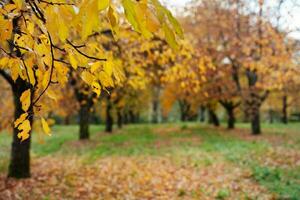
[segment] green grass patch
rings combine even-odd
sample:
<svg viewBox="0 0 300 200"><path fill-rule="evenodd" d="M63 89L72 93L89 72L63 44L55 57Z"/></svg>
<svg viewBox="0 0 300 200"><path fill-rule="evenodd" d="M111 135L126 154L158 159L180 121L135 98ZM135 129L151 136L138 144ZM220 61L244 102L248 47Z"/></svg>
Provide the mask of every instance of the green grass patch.
<svg viewBox="0 0 300 200"><path fill-rule="evenodd" d="M300 168L296 169L288 170L289 169L271 168L259 166L257 166L252 168L254 179L259 182L259 183L278 195L278 199L280 199L299 200L300 194Z"/></svg>

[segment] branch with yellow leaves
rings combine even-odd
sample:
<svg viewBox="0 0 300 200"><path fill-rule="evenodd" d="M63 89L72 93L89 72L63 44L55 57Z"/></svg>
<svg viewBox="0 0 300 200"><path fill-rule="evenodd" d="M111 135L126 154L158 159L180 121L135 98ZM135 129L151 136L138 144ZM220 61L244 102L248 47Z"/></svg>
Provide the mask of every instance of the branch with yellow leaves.
<svg viewBox="0 0 300 200"><path fill-rule="evenodd" d="M55 60L53 46L54 46L53 43L50 33L48 31L48 36L50 44L51 59L51 63L50 74L49 80L46 86L39 96L37 98L33 103L34 106L37 103L47 90L52 82L52 78L54 69L54 64Z"/></svg>

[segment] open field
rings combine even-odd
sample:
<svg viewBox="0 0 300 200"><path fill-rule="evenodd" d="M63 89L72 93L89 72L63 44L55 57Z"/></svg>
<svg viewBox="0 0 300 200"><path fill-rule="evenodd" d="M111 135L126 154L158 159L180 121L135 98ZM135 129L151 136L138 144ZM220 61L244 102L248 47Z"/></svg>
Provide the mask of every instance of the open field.
<svg viewBox="0 0 300 200"><path fill-rule="evenodd" d="M44 137L44 144L34 136L32 147L32 178L20 181L5 178L9 155L10 134L4 133L0 134L0 166L1 172L0 199L296 199L300 199L300 124L280 125L263 124L265 132L262 136L251 136L243 123L238 125L238 130L230 131L223 128L215 129L203 124L188 123L186 124L140 125L130 125L109 135L103 132L103 126L92 126L91 130L92 134L90 141L81 142L77 140L77 126L54 126L52 137Z"/></svg>

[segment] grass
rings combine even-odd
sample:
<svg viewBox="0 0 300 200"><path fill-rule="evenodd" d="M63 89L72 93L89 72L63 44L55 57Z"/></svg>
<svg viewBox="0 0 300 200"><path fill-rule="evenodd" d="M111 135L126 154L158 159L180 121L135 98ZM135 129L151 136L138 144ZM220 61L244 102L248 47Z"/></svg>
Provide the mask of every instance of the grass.
<svg viewBox="0 0 300 200"><path fill-rule="evenodd" d="M265 167L259 166L255 166L257 167L253 167L253 175L255 179L256 180L261 184L268 188L269 190L274 192L278 195L280 200L281 199L298 200L300 197L300 172L299 174L300 168L295 169L291 170L276 168Z"/></svg>
<svg viewBox="0 0 300 200"><path fill-rule="evenodd" d="M188 123L184 124L144 125L134 125L125 127L122 131L118 131L111 135L103 133L104 126L91 126L91 141L83 143L78 142L78 126L57 126L53 127L53 137L43 137L44 143L41 143L42 140L35 136L33 138L32 151L33 157L40 157L57 154L64 155L74 155L84 157L88 164L102 157L115 156L164 156L179 162L180 164L182 157L189 158L190 165L198 167L211 165L217 162L229 162L242 168L248 169L252 171L252 178L282 199L299 199L300 195L300 167L292 166L274 166L264 163L264 157L266 153L274 148L281 147L283 150L288 149L293 149L299 153L300 145L300 124L295 123L287 126L279 124L263 124L264 135L250 140L239 136L245 135L245 133L238 133L246 130L248 124L238 124L239 129L235 132L225 130L221 128L217 129L206 126L193 123ZM7 168L9 158L10 140L11 136L5 132L0 135L0 171L4 172ZM216 199L225 199L230 195L230 191L221 187ZM273 142L275 136L280 142Z"/></svg>

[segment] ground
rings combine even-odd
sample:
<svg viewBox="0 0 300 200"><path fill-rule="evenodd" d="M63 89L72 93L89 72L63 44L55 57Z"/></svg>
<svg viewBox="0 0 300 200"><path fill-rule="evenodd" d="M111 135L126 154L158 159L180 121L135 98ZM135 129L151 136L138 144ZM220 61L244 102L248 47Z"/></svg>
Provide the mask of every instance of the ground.
<svg viewBox="0 0 300 200"><path fill-rule="evenodd" d="M264 135L252 137L246 124L238 124L238 128L233 131L229 131L224 128L216 128L196 123L188 123L186 124L139 125L130 125L112 135L104 134L102 126L91 126L92 137L90 141L78 142L77 137L78 128L74 126L54 126L52 137L42 137L35 133L32 148L32 178L20 181L6 178L6 171L9 157L10 135L6 133L0 134L0 199L76 199L80 200L91 199L167 199L282 199L300 199L300 124L281 125L277 124L273 125L263 124Z"/></svg>

